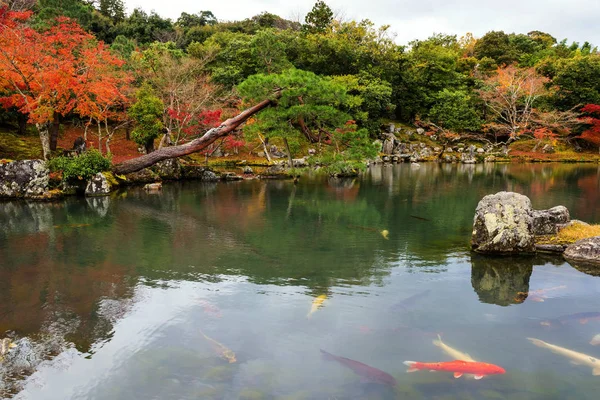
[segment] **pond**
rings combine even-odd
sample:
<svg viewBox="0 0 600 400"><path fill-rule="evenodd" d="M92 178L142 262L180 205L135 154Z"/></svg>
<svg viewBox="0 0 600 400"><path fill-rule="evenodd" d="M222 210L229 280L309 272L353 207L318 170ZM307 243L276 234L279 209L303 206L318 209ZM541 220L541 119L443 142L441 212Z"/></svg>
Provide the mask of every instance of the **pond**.
<svg viewBox="0 0 600 400"><path fill-rule="evenodd" d="M190 182L165 184L160 195L133 188L109 198L70 198L56 203L0 202L0 338L10 337L17 346L6 353L0 367L0 397L26 399L565 399L598 399L600 376L592 376L591 357L600 358L600 347L589 343L600 331L600 280L592 270L575 267L555 256L496 258L470 254L469 245L475 206L484 195L507 189L528 195L537 209L566 205L574 218L600 223L600 168L596 165L401 165L373 167L357 179L304 178L296 185L288 181L249 181L213 184ZM451 372L408 371L404 361L439 362L455 360L457 352L467 353L472 359L502 367L507 372L474 380L472 375L455 379ZM530 337L590 356L582 365L572 365L569 358L532 344Z"/></svg>

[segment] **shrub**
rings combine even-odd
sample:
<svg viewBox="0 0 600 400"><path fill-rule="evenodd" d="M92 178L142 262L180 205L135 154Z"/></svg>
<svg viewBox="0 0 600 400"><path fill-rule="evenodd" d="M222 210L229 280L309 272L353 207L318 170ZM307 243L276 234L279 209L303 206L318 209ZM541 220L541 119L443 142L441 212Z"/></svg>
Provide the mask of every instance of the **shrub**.
<svg viewBox="0 0 600 400"><path fill-rule="evenodd" d="M105 157L97 150L91 149L75 157L67 157L61 156L50 160L48 165L51 171L62 171L63 179L68 181L81 180L87 180L97 173L100 172L109 170L111 166L111 160Z"/></svg>

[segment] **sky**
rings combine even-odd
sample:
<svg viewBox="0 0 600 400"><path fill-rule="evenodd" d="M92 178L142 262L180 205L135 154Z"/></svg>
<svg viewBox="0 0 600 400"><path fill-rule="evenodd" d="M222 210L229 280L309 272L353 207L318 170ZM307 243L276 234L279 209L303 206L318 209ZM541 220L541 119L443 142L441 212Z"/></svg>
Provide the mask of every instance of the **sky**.
<svg viewBox="0 0 600 400"><path fill-rule="evenodd" d="M526 33L533 30L540 30L551 34L559 40L567 38L569 43L575 41L582 43L588 41L596 45L600 44L600 31L597 27L600 14L600 0L465 0L459 1L434 0L326 0L328 5L347 19L369 19L377 25L391 24L391 31L396 33L396 43L405 44L414 39L425 39L435 33L455 34L460 36L469 31L479 38L490 30L502 30L506 32ZM245 19L266 11L288 19L303 21L304 16L312 7L316 0L297 0L293 1L277 0L206 0L201 2L189 0L124 0L129 12L136 7L140 7L147 11L153 10L162 16L176 20L181 12L196 13L202 10L209 10L221 21L228 21Z"/></svg>

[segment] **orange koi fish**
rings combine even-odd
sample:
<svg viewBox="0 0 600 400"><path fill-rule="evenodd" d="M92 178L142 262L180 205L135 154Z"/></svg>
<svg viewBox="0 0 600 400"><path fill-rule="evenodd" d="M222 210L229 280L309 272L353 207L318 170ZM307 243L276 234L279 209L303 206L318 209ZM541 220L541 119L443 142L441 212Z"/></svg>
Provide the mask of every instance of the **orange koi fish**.
<svg viewBox="0 0 600 400"><path fill-rule="evenodd" d="M450 362L438 362L432 363L409 361L404 362L405 365L409 366L408 372L412 372L420 370L440 371L453 372L455 378L459 378L465 374L472 374L477 381L487 375L499 374L503 374L506 372L502 367L492 364L480 362L472 362L459 360L455 360Z"/></svg>

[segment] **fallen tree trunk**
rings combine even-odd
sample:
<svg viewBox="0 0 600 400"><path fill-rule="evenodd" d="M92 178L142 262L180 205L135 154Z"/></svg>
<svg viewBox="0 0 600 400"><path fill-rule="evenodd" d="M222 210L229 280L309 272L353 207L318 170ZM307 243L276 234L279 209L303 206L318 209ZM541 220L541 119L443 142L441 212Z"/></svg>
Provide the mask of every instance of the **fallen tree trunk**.
<svg viewBox="0 0 600 400"><path fill-rule="evenodd" d="M190 154L202 150L218 139L225 136L231 132L253 115L272 104L275 100L281 96L281 91L277 90L273 99L267 99L245 110L236 116L225 121L218 127L211 129L201 137L184 144L170 147L165 147L142 156L114 165L112 171L117 174L125 174L135 172L153 165L157 162Z"/></svg>

